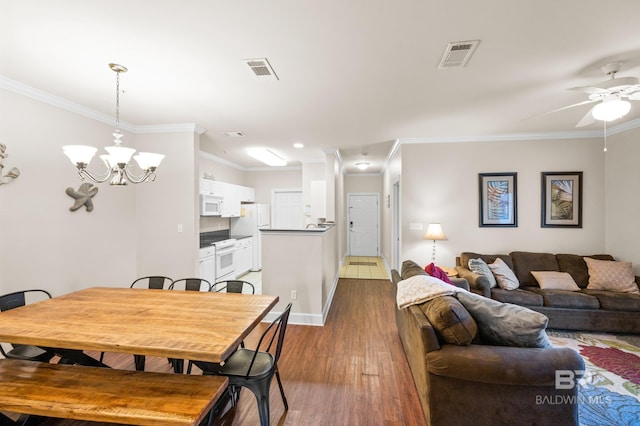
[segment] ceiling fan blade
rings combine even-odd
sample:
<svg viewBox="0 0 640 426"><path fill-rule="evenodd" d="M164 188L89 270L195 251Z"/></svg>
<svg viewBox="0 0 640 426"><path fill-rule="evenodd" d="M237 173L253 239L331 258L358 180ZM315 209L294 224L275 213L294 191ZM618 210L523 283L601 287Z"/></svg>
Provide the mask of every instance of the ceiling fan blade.
<svg viewBox="0 0 640 426"><path fill-rule="evenodd" d="M589 110L577 124L576 127L584 127L594 123L596 121L592 114L593 107L589 109Z"/></svg>
<svg viewBox="0 0 640 426"><path fill-rule="evenodd" d="M640 91L638 91L636 92L631 94L627 97L631 100L640 100Z"/></svg>
<svg viewBox="0 0 640 426"><path fill-rule="evenodd" d="M579 106L595 102L598 100L587 100L585 101L567 106L550 111L543 114L544 115L545 115L557 112Z"/></svg>
<svg viewBox="0 0 640 426"><path fill-rule="evenodd" d="M609 93L609 90L604 89L602 88L590 86L586 86L582 87L573 87L566 90L577 91L589 94L602 94Z"/></svg>

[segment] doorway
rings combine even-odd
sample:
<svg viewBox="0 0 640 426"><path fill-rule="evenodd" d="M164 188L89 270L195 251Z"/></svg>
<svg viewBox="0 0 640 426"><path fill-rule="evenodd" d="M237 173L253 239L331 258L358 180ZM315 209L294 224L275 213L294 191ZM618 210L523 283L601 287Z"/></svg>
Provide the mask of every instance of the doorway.
<svg viewBox="0 0 640 426"><path fill-rule="evenodd" d="M272 214L271 227L275 229L299 229L303 228L302 189L274 189L272 193Z"/></svg>
<svg viewBox="0 0 640 426"><path fill-rule="evenodd" d="M379 202L379 193L351 193L347 195L347 218L348 240L348 251L350 256L379 256L379 223L380 219Z"/></svg>

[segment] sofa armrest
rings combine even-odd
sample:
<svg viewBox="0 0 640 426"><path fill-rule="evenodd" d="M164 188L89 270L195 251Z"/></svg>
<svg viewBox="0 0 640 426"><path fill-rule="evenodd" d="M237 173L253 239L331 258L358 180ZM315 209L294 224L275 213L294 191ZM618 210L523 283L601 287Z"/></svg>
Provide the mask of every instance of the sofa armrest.
<svg viewBox="0 0 640 426"><path fill-rule="evenodd" d="M487 278L468 269L463 266L456 266L456 270L460 278L463 278L467 280L471 291L478 293L484 296L484 297L491 298L491 289L490 284Z"/></svg>
<svg viewBox="0 0 640 426"><path fill-rule="evenodd" d="M449 279L455 286L461 288L465 290L470 291L470 286L466 278L459 278L453 277Z"/></svg>
<svg viewBox="0 0 640 426"><path fill-rule="evenodd" d="M571 370L575 375L576 379L582 376L585 367L582 357L574 350L567 348L528 348L479 345L462 346L447 344L441 346L440 350L426 353L427 369L430 374L454 378L470 382L477 382L494 384L540 386L555 386L556 372L560 370Z"/></svg>

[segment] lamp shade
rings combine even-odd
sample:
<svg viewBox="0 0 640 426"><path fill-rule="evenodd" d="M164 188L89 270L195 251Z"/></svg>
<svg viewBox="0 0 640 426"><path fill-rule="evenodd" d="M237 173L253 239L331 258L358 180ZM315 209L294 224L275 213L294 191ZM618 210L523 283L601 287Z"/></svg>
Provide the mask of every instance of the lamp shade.
<svg viewBox="0 0 640 426"><path fill-rule="evenodd" d="M424 240L448 240L442 228L440 223L431 223L428 227L427 231L424 236Z"/></svg>
<svg viewBox="0 0 640 426"><path fill-rule="evenodd" d="M143 170L147 170L153 168L157 168L165 156L161 154L144 152L141 152L133 157L136 161L139 167Z"/></svg>
<svg viewBox="0 0 640 426"><path fill-rule="evenodd" d="M86 165L90 163L97 150L98 149L90 146L76 145L68 145L63 147L63 152L70 160L74 166L78 164L84 164Z"/></svg>
<svg viewBox="0 0 640 426"><path fill-rule="evenodd" d="M135 149L118 146L110 146L104 148L109 154L109 161L112 165L121 164L127 164L130 160L132 156L135 152Z"/></svg>
<svg viewBox="0 0 640 426"><path fill-rule="evenodd" d="M627 114L630 110L631 105L630 102L622 100L618 98L613 98L609 99L606 99L592 108L592 114L595 119L603 121L611 121L622 117Z"/></svg>

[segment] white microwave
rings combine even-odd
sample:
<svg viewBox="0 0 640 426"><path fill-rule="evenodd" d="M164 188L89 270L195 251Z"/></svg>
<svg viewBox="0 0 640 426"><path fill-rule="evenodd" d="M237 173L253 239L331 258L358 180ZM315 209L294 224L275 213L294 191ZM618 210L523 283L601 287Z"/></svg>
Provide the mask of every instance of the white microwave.
<svg viewBox="0 0 640 426"><path fill-rule="evenodd" d="M200 194L200 216L220 216L222 212L223 201L223 197L216 195L212 195Z"/></svg>

